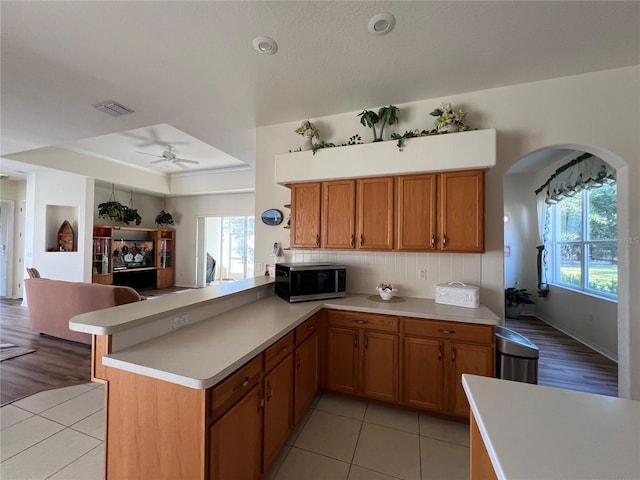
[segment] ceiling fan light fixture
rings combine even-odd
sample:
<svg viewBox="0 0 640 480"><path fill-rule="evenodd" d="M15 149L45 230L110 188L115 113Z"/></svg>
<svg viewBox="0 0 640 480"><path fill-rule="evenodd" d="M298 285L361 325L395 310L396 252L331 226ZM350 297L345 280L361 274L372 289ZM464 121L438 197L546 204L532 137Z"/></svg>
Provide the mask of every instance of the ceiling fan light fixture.
<svg viewBox="0 0 640 480"><path fill-rule="evenodd" d="M269 55L272 55L276 53L278 49L277 43L269 37L262 36L254 38L253 43L253 47L257 52Z"/></svg>
<svg viewBox="0 0 640 480"><path fill-rule="evenodd" d="M386 13L377 14L371 18L368 24L368 29L370 33L377 35L384 35L390 32L394 28L395 24L395 18L392 14Z"/></svg>

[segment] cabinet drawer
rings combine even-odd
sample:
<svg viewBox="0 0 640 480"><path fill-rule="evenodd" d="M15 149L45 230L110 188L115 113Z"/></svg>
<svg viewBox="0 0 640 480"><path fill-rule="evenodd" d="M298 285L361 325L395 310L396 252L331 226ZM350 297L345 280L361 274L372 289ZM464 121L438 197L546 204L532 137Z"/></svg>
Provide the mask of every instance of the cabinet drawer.
<svg viewBox="0 0 640 480"><path fill-rule="evenodd" d="M262 373L262 354L260 354L221 382L216 386L212 388L210 403L210 413L212 417L216 417L223 413L226 408L230 406L238 400L256 384L260 381Z"/></svg>
<svg viewBox="0 0 640 480"><path fill-rule="evenodd" d="M328 311L328 326L355 327L371 330L391 332L399 332L399 318L388 315L379 315L354 312L336 311Z"/></svg>
<svg viewBox="0 0 640 480"><path fill-rule="evenodd" d="M319 328L320 314L316 314L295 329L295 342L296 346L301 345L307 337L316 332Z"/></svg>
<svg viewBox="0 0 640 480"><path fill-rule="evenodd" d="M409 335L440 338L466 342L479 343L493 345L494 341L494 327L489 325L477 325L465 323L431 320L413 319L403 318L405 335Z"/></svg>
<svg viewBox="0 0 640 480"><path fill-rule="evenodd" d="M270 347L265 352L265 372L269 372L273 368L284 358L293 351L294 341L294 332L291 332L283 338Z"/></svg>

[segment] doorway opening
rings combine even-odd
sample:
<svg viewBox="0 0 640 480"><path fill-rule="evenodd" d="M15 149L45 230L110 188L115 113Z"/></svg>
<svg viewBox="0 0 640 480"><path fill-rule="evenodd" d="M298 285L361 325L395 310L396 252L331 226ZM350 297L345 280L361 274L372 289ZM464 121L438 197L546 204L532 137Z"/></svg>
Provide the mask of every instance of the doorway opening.
<svg viewBox="0 0 640 480"><path fill-rule="evenodd" d="M559 221L556 205L563 204L559 194L552 208L539 208L547 190L541 188L553 178L559 180L581 161L592 156L615 170L623 167L618 159L601 152L588 153L589 147L572 145L547 147L524 156L504 174L504 286L527 290L535 303L526 306L520 319L506 319L505 325L524 334L540 348L539 377L541 384L617 396L619 380L626 372L624 346L620 347L619 330L625 331L625 324L620 322L617 297L606 289L611 281L600 286L597 274L605 262L607 271L612 269L612 261L624 277L628 271L628 259L616 238L624 231L626 223L619 224L615 204L622 205L626 199L624 177L618 174L623 185L614 193L612 226L607 224L605 236L598 227L601 215L595 218L591 211L597 204L596 199L609 187L597 189L585 186L567 193L568 204L582 206L574 211L565 206L559 209L564 215ZM568 282L566 273L580 267L582 273L581 282ZM541 244L545 246L547 269L537 254ZM616 252L604 259L601 250ZM621 293L621 301L627 301L624 288ZM623 251L618 266L618 248ZM612 181L615 191L615 172ZM542 194L536 198L536 189Z"/></svg>
<svg viewBox="0 0 640 480"><path fill-rule="evenodd" d="M199 217L197 221L198 252L197 259L197 287L207 286L215 282L240 280L254 276L254 249L255 225L253 216L213 216L209 217Z"/></svg>

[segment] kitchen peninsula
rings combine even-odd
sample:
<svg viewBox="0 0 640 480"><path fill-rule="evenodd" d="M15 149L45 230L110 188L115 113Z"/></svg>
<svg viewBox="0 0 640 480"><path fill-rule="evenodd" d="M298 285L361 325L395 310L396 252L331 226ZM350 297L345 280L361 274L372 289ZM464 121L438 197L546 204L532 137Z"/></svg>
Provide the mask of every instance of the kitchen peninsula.
<svg viewBox="0 0 640 480"><path fill-rule="evenodd" d="M561 479L569 480L640 479L640 402L613 397L464 374L463 384L471 406L471 479L494 479L505 480L528 479L548 480Z"/></svg>
<svg viewBox="0 0 640 480"><path fill-rule="evenodd" d="M69 328L94 335L94 379L106 382L106 478L229 478L229 472L241 472L242 478L259 478L269 465L320 387L464 418L469 414L459 378L462 372L493 376L495 365L494 327L500 319L484 306L474 309L435 304L433 300L408 298L392 303L379 302L360 294L349 294L346 298L290 304L273 294L273 280L266 276L174 294L132 305L80 315L72 319ZM433 363L428 377L422 364L408 371L409 366L426 360Z"/></svg>

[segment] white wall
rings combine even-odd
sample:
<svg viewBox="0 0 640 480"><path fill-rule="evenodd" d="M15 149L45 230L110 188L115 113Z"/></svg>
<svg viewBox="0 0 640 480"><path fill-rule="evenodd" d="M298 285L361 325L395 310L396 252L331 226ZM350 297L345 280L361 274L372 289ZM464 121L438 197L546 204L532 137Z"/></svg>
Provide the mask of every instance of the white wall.
<svg viewBox="0 0 640 480"><path fill-rule="evenodd" d="M504 180L504 213L509 216L509 221L504 224L504 241L505 249L510 249L510 256L504 256L504 287L513 287L517 281L519 288L525 288L535 296L537 285L537 253L538 237L535 189L539 185L534 185L533 176L527 174L505 175Z"/></svg>
<svg viewBox="0 0 640 480"><path fill-rule="evenodd" d="M428 114L443 101L451 101L455 106L470 112L468 118L471 125L478 128L497 128L497 165L486 174L485 254L480 256L481 301L497 313L502 314L504 309L503 236L503 176L514 163L529 153L553 145L564 146L583 145L619 169L619 219L622 242L619 251L620 266L619 319L619 390L621 396L640 399L640 295L630 296L630 288L637 292L640 282L640 189L628 187L640 183L640 71L640 67L624 68L415 102L399 105L402 122L391 131L430 127L432 119ZM293 131L300 121L257 128L256 191L256 217L267 208L274 208L290 202L289 190L274 183L274 155L296 149L302 140ZM356 111L311 120L319 127L322 140L340 143L358 131L369 142L371 135L359 125ZM256 262L268 262L270 247L275 240L288 244L288 231L256 224ZM605 112L615 112L616 122L609 121ZM446 158L442 167L446 170ZM382 254L394 257L398 254ZM366 105L370 109L378 106Z"/></svg>
<svg viewBox="0 0 640 480"><path fill-rule="evenodd" d="M216 216L249 216L254 215L254 193L242 193L240 194L199 196L195 197L176 197L167 199L167 207L172 214L175 222L176 236L176 259L175 284L180 286L193 287L197 284L196 262L197 246L197 232L196 221L197 217Z"/></svg>
<svg viewBox="0 0 640 480"><path fill-rule="evenodd" d="M155 219L162 209L163 201L162 197L143 194L133 192L133 208L138 210L138 214L142 217L141 225L135 225L135 222L130 222L128 227L155 228L159 227L155 223ZM124 224L115 222L108 218L100 218L98 215L98 205L109 201L111 196L111 188L99 186L95 186L95 196L93 212L93 220L95 225L109 225L128 226ZM126 206L130 206L131 191L121 190L115 189L114 196L116 201ZM175 214L171 212L173 216L175 221Z"/></svg>
<svg viewBox="0 0 640 480"><path fill-rule="evenodd" d="M79 175L48 173L30 173L27 180L26 200L27 204L25 243L25 267L35 267L43 277L72 281L90 281L91 277L90 265L92 238L94 186L93 179ZM77 212L77 217L70 222L77 225L74 232L76 237L77 251L73 252L46 251L52 247L48 233L47 206L68 207L68 212Z"/></svg>
<svg viewBox="0 0 640 480"><path fill-rule="evenodd" d="M23 280L26 275L23 255L19 255L21 243L22 243L22 253L24 253L24 231L20 233L20 226L19 219L21 202L24 202L26 198L26 180L3 180L0 184L0 198L4 200L11 200L14 204L14 213L13 234L12 251L7 253L11 259L8 264L8 270L7 298L21 298L22 294Z"/></svg>

